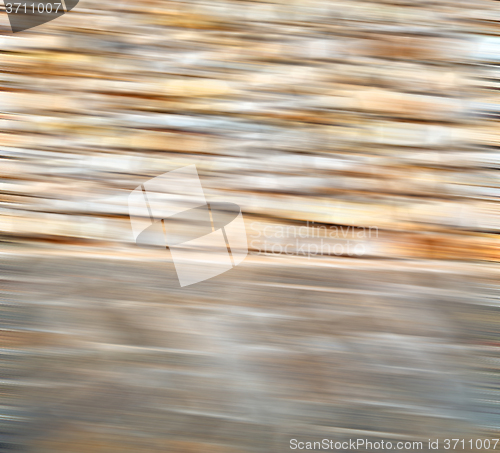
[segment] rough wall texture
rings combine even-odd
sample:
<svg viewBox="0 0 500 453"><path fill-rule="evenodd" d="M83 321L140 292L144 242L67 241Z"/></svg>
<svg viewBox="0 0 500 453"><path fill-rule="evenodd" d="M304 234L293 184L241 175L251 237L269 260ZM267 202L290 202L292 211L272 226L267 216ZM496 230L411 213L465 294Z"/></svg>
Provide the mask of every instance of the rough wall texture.
<svg viewBox="0 0 500 453"><path fill-rule="evenodd" d="M1 15L0 108L2 271L2 426L3 449L41 452L286 452L291 438L306 440L363 438L393 440L499 437L500 411L497 392L499 332L498 297L498 115L499 7L495 1L445 2L296 1L292 2L101 2L82 0L71 13L24 33L11 35L5 13ZM138 247L131 238L126 195L143 182L164 172L195 163L208 199L237 202L245 217L250 253L245 262L230 272L188 288L179 288L170 254L164 249ZM328 232L328 253L314 253L320 244Z"/></svg>

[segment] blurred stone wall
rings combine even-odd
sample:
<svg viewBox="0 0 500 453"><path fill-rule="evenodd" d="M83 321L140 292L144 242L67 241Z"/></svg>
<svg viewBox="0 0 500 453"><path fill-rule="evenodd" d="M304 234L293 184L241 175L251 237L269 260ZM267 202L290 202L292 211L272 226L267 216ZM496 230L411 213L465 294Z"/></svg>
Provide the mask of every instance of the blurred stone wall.
<svg viewBox="0 0 500 453"><path fill-rule="evenodd" d="M493 2L374 2L364 1L224 2L101 2L82 0L70 14L26 32L11 35L6 14L0 15L0 112L2 272L2 411L3 449L42 452L288 452L290 438L307 440L362 438L394 440L496 437L500 421L498 399L498 185L497 78L500 40L497 36L498 6ZM245 262L228 273L191 287L179 288L169 251L134 244L127 209L127 194L146 180L190 163L196 164L208 200L237 202L245 216L250 252ZM308 243L314 242L314 227L372 229L377 234L363 239L362 257L346 253L305 256L292 247L289 254L274 254L272 247L284 238L265 234L282 226L306 227Z"/></svg>

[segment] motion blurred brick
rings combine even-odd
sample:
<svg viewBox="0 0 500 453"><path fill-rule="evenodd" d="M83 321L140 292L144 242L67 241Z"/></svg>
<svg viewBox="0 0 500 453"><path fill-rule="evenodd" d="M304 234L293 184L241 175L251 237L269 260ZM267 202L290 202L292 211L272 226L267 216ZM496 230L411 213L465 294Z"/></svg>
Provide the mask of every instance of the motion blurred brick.
<svg viewBox="0 0 500 453"><path fill-rule="evenodd" d="M2 119L0 125L2 232L5 279L15 289L3 288L4 366L8 379L2 394L4 412L19 410L21 420L2 418L2 430L11 433L6 445L49 452L180 451L286 451L289 439L300 435L353 436L353 432L396 439L460 433L452 437L491 437L498 420L498 398L490 384L498 375L494 362L499 326L495 299L498 287L496 128L497 44L492 37L495 9L484 4L390 4L386 2L297 2L293 4L132 2L103 5L91 0L63 17L25 33L2 37ZM377 237L366 240L365 256L274 256L254 249L242 268L183 293L174 287L173 265L169 251L134 247L125 199L133 188L155 176L195 162L208 198L240 204L248 232L263 234L266 225L308 226L312 221L329 227L378 228ZM286 244L287 238L274 238L272 244Z"/></svg>

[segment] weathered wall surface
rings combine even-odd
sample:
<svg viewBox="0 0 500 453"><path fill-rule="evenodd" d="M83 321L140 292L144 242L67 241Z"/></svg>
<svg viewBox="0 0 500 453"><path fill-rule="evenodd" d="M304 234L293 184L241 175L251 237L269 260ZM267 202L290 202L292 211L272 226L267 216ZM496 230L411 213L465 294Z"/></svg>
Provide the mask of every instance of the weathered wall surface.
<svg viewBox="0 0 500 453"><path fill-rule="evenodd" d="M82 0L71 13L31 30L11 35L5 13L1 15L0 112L2 272L2 426L4 449L40 452L288 452L290 439L311 440L360 438L393 440L498 437L498 235L499 227L497 66L500 46L497 3L316 1L312 2L100 2ZM208 200L238 203L244 214L250 254L240 266L213 279L180 289L169 250L136 246L131 233L126 197L135 187L164 172L195 163Z"/></svg>

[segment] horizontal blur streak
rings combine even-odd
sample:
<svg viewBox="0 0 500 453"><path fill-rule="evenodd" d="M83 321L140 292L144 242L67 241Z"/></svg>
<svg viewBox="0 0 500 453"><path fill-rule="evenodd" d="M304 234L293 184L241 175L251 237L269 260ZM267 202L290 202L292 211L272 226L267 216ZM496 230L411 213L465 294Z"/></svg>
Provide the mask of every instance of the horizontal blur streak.
<svg viewBox="0 0 500 453"><path fill-rule="evenodd" d="M225 1L146 2L82 0L72 12L26 32L11 35L6 14L0 15L0 148L2 260L0 450L57 453L195 453L289 452L291 439L306 441L365 439L375 441L499 438L498 355L500 344L498 302L499 261L498 102L500 43L497 6L476 0L469 2L302 1L268 3ZM209 280L181 289L169 249L135 244L126 203L130 192L156 176L195 163L208 202L234 202L243 212L249 255L239 266Z"/></svg>

